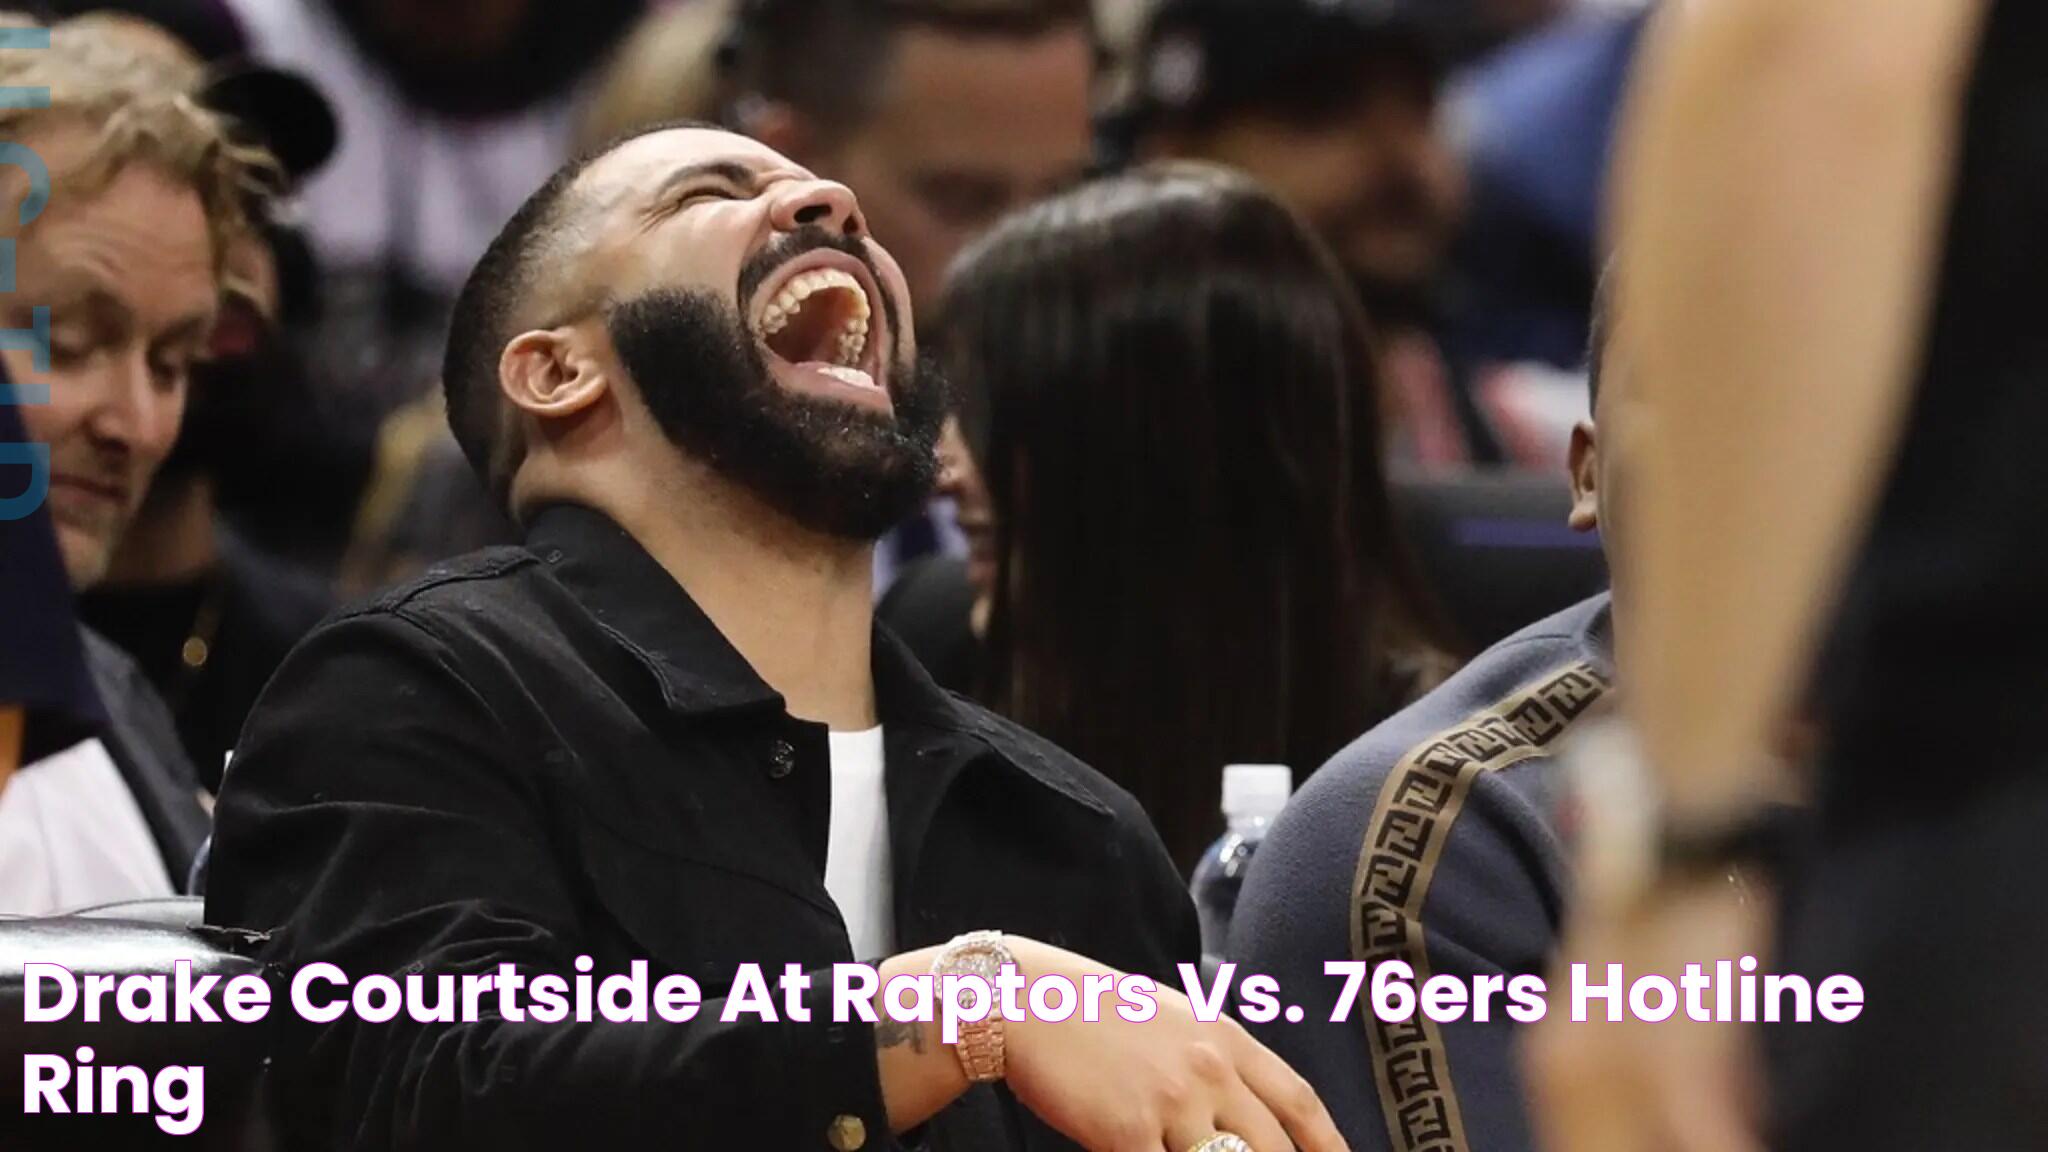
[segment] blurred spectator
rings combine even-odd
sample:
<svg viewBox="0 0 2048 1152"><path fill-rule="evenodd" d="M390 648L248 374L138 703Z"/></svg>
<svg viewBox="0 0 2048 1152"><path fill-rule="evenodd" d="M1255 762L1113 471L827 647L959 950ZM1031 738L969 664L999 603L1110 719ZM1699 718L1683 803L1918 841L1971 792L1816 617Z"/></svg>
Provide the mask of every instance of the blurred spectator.
<svg viewBox="0 0 2048 1152"><path fill-rule="evenodd" d="M607 64L577 132L577 152L591 151L635 128L674 119L709 121L718 119L720 92L719 56L731 28L735 0L696 0L655 9L642 19Z"/></svg>
<svg viewBox="0 0 2048 1152"><path fill-rule="evenodd" d="M336 100L343 137L333 164L307 187L307 206L319 253L340 269L367 270L445 300L527 189L566 157L576 117L575 92L646 6L642 0L227 0L260 57L305 72ZM411 383L423 390L433 377L424 373Z"/></svg>
<svg viewBox="0 0 2048 1152"><path fill-rule="evenodd" d="M327 612L330 598L318 580L278 562L230 528L220 513L224 498L291 481L290 470L272 467L279 447L267 441L287 427L304 392L288 357L279 353L285 277L265 201L253 200L247 207L257 228L236 237L224 254L222 306L207 359L195 365L177 441L159 469L103 580L80 598L85 622L132 655L170 708L201 782L213 790L249 707L291 645ZM72 25L124 36L186 74L201 103L229 117L241 140L267 149L272 140L290 141L272 150L293 184L324 161L334 142L333 120L321 95L297 75L235 61L209 69L193 52L205 33L184 44L135 17L94 14ZM301 493L291 491L281 503L300 504Z"/></svg>
<svg viewBox="0 0 2048 1152"><path fill-rule="evenodd" d="M578 97L608 50L646 7L647 0L211 0L227 9L259 58L307 74L335 103L341 131L335 158L305 189L307 223L324 269L325 306L308 358L337 437L370 444L391 412L432 390L449 306L462 277L522 197L568 155L578 116Z"/></svg>
<svg viewBox="0 0 2048 1152"><path fill-rule="evenodd" d="M1431 34L1446 59L1456 65L1477 61L1505 46L1536 32L1576 7L1594 3L1607 4L1613 0L1377 0L1381 3L1395 3L1413 12Z"/></svg>
<svg viewBox="0 0 2048 1152"><path fill-rule="evenodd" d="M1009 715L1098 766L1139 797L1183 868L1216 836L1219 771L1226 762L1283 762L1307 769L1435 683L1446 670L1394 525L1381 458L1376 371L1365 321L1336 262L1298 217L1248 179L1221 169L1170 164L1093 184L1015 215L963 255L949 290L945 363L989 400L986 462L997 509L998 579L989 628L990 695Z"/></svg>
<svg viewBox="0 0 2048 1152"><path fill-rule="evenodd" d="M1492 373L1477 385L1479 404L1504 431L1512 458L1533 463L1561 452L1584 402L1585 388L1579 376L1595 278L1603 261L1597 231L1602 188L1621 98L1646 14L1642 10L1566 20L1489 58L1455 82L1446 117L1467 172L1471 208L1456 260L1463 299L1455 343L1477 363L1527 365L1515 374Z"/></svg>
<svg viewBox="0 0 2048 1152"><path fill-rule="evenodd" d="M869 226L904 269L926 334L935 329L939 292L946 267L960 248L1007 213L1061 188L1084 174L1090 157L1090 92L1093 56L1088 0L745 0L727 50L726 122L814 171L858 189Z"/></svg>
<svg viewBox="0 0 2048 1152"><path fill-rule="evenodd" d="M18 409L28 437L49 450L48 508L71 587L86 588L103 579L122 534L141 506L153 475L175 441L192 365L203 355L219 310L221 262L247 229L245 210L272 165L268 157L231 139L221 120L186 97L192 74L102 25L59 24L41 48L15 35L0 52L0 87L49 90L48 104L0 109L0 135L33 153L49 171L46 198L18 164L0 173L5 209L34 226L16 237L15 290L6 296L8 327L28 330L41 315L48 344L11 343L0 351L0 366L35 402ZM109 720L98 737L63 747L15 774L0 813L0 909L29 912L171 892L184 877L207 827L196 780L161 702L126 657L93 633L83 632L89 669Z"/></svg>
<svg viewBox="0 0 2048 1152"><path fill-rule="evenodd" d="M365 488L347 551L336 574L336 589L343 599L354 599L414 576L438 560L518 539L515 524L489 500L448 431L444 402L438 390L395 411L379 431L371 481Z"/></svg>
<svg viewBox="0 0 2048 1152"><path fill-rule="evenodd" d="M1360 0L1165 0L1141 40L1130 98L1105 124L1105 147L1112 160L1191 158L1226 164L1252 174L1305 215L1336 254L1362 296L1383 348L1390 435L1396 460L1430 470L1499 461L1500 441L1476 408L1468 388L1471 371L1444 342L1452 309L1445 263L1460 220L1463 193L1454 159L1435 130L1441 68L1421 24L1401 10Z"/></svg>
<svg viewBox="0 0 2048 1152"><path fill-rule="evenodd" d="M439 559L518 539L515 527L477 482L473 471L450 436L440 388L394 412L380 431L372 480L365 490L339 577L342 590L351 596L404 580ZM709 121L718 117L721 84L718 58L733 19L733 0L696 0L659 7L645 15L607 61L574 130L574 151L589 152L636 128L673 119Z"/></svg>
<svg viewBox="0 0 2048 1152"><path fill-rule="evenodd" d="M1091 89L1095 56L1090 0L742 0L726 52L725 122L811 169L859 190L867 225L903 267L927 345L942 321L940 288L946 268L960 249L1004 215L1070 184L1085 174L1091 155ZM964 436L952 424L941 447L947 467L939 506L894 532L877 550L878 590L885 590L904 564L933 552L964 556L988 530L987 494ZM968 393L955 398L970 409L978 399Z"/></svg>
<svg viewBox="0 0 2048 1152"><path fill-rule="evenodd" d="M213 500L242 541L314 571L332 572L343 549L371 463L374 429L308 358L328 294L295 200L272 199L256 220L263 250L247 271L277 300L270 323L254 329L234 321L244 310L231 309L229 328L254 344L237 352L239 375L261 377L261 387L241 390L233 403L212 404L201 389L186 438L234 445L214 455ZM305 75L254 61L240 25L220 0L55 0L44 7L57 15L112 20L112 29L138 37L143 46L196 55L203 64L201 100L272 151L294 191L335 152L339 132L333 104Z"/></svg>

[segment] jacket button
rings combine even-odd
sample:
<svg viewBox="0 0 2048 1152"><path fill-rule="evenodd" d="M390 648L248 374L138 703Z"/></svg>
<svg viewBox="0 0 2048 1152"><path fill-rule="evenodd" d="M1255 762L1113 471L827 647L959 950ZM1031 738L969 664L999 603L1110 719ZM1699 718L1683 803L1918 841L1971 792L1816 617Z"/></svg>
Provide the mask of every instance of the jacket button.
<svg viewBox="0 0 2048 1152"><path fill-rule="evenodd" d="M777 740L771 747L770 751L768 773L771 778L780 779L788 776L794 769L796 762L796 751L793 745L784 740Z"/></svg>
<svg viewBox="0 0 2048 1152"><path fill-rule="evenodd" d="M828 1128L827 1141L836 1152L857 1152L865 1146L866 1134L864 1122L857 1116L843 1114L836 1117Z"/></svg>

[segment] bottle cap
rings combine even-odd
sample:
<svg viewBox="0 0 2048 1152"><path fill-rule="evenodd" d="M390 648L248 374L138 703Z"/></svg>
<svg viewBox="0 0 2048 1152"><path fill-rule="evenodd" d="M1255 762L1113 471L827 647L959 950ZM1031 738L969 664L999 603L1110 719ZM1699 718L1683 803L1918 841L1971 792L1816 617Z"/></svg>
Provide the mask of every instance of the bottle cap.
<svg viewBox="0 0 2048 1152"><path fill-rule="evenodd" d="M1287 765L1232 764L1224 767L1222 787L1222 812L1227 819L1248 818L1274 819L1286 805L1292 789L1292 771Z"/></svg>

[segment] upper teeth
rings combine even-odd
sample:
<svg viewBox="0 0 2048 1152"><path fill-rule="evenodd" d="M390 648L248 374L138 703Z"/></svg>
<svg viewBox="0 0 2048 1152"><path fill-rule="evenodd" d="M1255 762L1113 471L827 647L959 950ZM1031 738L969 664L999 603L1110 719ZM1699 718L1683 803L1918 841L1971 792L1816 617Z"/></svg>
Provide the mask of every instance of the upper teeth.
<svg viewBox="0 0 2048 1152"><path fill-rule="evenodd" d="M837 362L844 364L857 364L864 352L868 334L871 309L866 292L852 275L837 269L821 269L803 273L793 278L765 308L761 325L764 336L778 333L799 313L810 296L827 289L842 289L851 293L855 305L839 337Z"/></svg>

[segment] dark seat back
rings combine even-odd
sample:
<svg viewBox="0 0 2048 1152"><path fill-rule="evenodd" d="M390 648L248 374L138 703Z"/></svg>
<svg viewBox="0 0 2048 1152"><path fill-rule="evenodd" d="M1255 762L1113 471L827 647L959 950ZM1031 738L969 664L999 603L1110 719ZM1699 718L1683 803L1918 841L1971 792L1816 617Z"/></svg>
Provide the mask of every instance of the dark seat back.
<svg viewBox="0 0 2048 1152"><path fill-rule="evenodd" d="M261 939L247 933L198 927L203 903L196 899L148 901L125 909L141 919L107 919L124 911L121 905L67 917L0 919L0 1102L0 1148L10 1152L87 1149L111 1152L149 1148L203 1149L209 1152L265 1152L275 1146L261 1088L275 1022L288 1010L274 987L271 1014L260 1023L131 1023L121 1018L115 997L107 995L99 1023L85 1023L83 1002L64 1021L25 1024L25 963L57 963L72 971L83 991L84 975L172 974L177 960L191 961L194 981L211 974L226 980L245 973L263 974L262 966L250 958ZM92 1069L127 1064L141 1069L152 1082L160 1069L175 1065L204 1067L204 1123L195 1134L181 1138L163 1134L150 1114L24 1115L22 1108L26 1056L60 1056L73 1066L72 1080L61 1093L69 1106L76 1104L80 1047L93 1049ZM119 1092L120 1107L132 1105L130 1090ZM220 1010L219 992L209 999Z"/></svg>
<svg viewBox="0 0 2048 1152"><path fill-rule="evenodd" d="M1606 586L1607 570L1598 535L1574 533L1565 523L1572 499L1564 479L1515 472L1440 479L1399 481L1393 486L1396 505L1410 536L1425 583L1462 637L1475 651L1594 594Z"/></svg>

